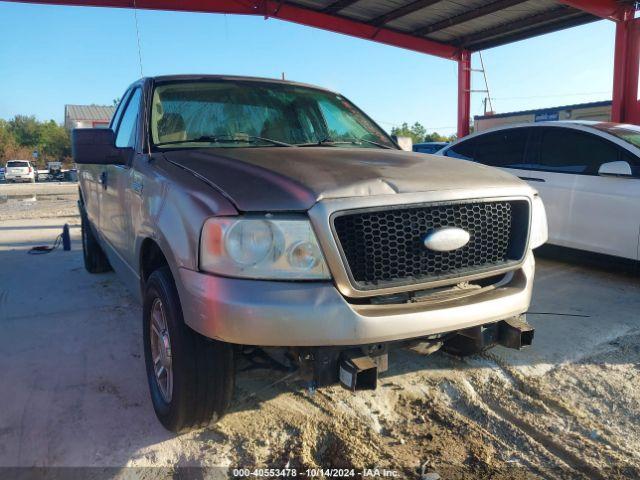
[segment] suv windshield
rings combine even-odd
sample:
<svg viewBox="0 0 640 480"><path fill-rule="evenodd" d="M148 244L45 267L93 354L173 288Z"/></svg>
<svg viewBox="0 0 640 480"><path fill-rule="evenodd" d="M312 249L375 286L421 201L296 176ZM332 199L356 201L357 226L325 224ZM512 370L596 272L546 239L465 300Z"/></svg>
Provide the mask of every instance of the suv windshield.
<svg viewBox="0 0 640 480"><path fill-rule="evenodd" d="M330 147L396 148L387 134L355 106L343 97L334 93L295 85L262 82L218 80L160 83L154 90L150 123L152 142L157 148L190 148L270 146L275 147L316 145Z"/></svg>

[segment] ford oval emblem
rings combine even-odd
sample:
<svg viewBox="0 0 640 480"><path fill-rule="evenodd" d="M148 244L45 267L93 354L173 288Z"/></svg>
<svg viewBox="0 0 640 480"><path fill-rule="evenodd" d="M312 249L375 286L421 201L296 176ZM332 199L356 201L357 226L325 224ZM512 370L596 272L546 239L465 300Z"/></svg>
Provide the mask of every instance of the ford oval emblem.
<svg viewBox="0 0 640 480"><path fill-rule="evenodd" d="M470 239L470 235L466 230L455 227L442 227L428 232L424 237L423 242L425 247L430 250L440 252L446 252L456 250L466 245Z"/></svg>

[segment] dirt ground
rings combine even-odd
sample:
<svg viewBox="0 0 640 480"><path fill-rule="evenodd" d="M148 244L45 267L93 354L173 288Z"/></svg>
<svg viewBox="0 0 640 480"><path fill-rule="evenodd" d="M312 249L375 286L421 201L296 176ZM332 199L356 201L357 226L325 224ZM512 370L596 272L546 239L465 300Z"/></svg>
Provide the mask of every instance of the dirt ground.
<svg viewBox="0 0 640 480"><path fill-rule="evenodd" d="M78 195L78 187L76 183L67 183L48 182L40 183L11 184L0 183L0 222L7 220L38 218L57 218L67 216L73 216L77 214L77 208L76 203Z"/></svg>
<svg viewBox="0 0 640 480"><path fill-rule="evenodd" d="M353 394L337 386L313 391L297 377L265 370L239 371L233 410L216 425L181 436L170 434L156 421L148 396L142 356L140 310L113 273L92 276L83 269L74 192L55 192L57 205L36 199L28 208L12 201L12 193L0 187L0 234L0 384L3 392L0 413L0 467L33 466L115 467L115 472L128 472L127 467L164 467L140 470L145 478L168 477L179 467L212 467L213 477L233 475L233 468L358 468L389 468L402 477L433 479L583 478L587 479L640 478L640 278L625 271L549 258L537 260L537 281L529 320L536 328L535 346L522 352L499 348L464 360L439 352L426 356L420 348L392 352L389 371L382 376L378 390ZM35 256L25 253L31 245L51 244L64 222L72 225L73 250Z"/></svg>

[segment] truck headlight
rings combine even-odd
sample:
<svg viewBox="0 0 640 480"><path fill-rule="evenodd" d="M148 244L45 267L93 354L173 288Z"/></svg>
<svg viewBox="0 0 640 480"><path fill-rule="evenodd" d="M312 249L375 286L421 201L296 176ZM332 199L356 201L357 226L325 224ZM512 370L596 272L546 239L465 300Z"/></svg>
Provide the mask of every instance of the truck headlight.
<svg viewBox="0 0 640 480"><path fill-rule="evenodd" d="M532 206L531 235L530 233L530 248L533 249L537 248L544 244L548 239L548 229L546 211L542 200L540 196L536 194L533 199Z"/></svg>
<svg viewBox="0 0 640 480"><path fill-rule="evenodd" d="M212 273L235 277L252 278L256 279L305 280L331 279L329 271L308 218L296 216L276 217L268 216L226 217L208 218L203 227L200 244L200 269Z"/></svg>

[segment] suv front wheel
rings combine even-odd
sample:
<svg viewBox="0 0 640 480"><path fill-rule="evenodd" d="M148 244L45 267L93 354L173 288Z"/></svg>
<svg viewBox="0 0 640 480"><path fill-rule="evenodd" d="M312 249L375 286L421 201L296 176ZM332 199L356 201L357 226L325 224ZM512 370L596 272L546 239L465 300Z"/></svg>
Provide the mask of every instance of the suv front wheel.
<svg viewBox="0 0 640 480"><path fill-rule="evenodd" d="M146 369L152 402L156 415L165 428L176 433L205 426L221 418L230 405L235 381L233 346L229 344L209 339L198 334L185 324L177 291L169 268L165 266L153 272L147 281L145 287L143 307L143 335Z"/></svg>

